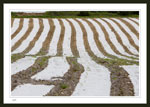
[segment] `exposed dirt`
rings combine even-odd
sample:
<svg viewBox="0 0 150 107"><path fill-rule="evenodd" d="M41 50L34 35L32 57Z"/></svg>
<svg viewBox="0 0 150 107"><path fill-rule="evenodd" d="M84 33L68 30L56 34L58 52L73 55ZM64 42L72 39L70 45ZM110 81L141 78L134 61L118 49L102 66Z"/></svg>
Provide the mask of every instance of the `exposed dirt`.
<svg viewBox="0 0 150 107"><path fill-rule="evenodd" d="M20 18L19 26L17 30L11 35L11 39L12 39L19 33L23 26L24 20L23 18Z"/></svg>
<svg viewBox="0 0 150 107"><path fill-rule="evenodd" d="M128 26L130 29L137 37L139 40L139 34L136 30L130 23L126 21L121 18L118 18L118 19Z"/></svg>
<svg viewBox="0 0 150 107"><path fill-rule="evenodd" d="M102 20L107 23L107 24L110 28L112 31L113 33L114 31L114 35L115 34L118 41L122 46L124 48L125 52L126 52L131 55L137 56L137 57L139 56L133 53L124 45L122 40L118 33L117 32L110 23L109 24L106 20L102 19L100 20Z"/></svg>
<svg viewBox="0 0 150 107"><path fill-rule="evenodd" d="M21 44L29 35L33 28L33 20L32 17L29 21L28 29L27 30L25 34L16 42L14 46L12 46L11 51L12 52L21 45Z"/></svg>
<svg viewBox="0 0 150 107"><path fill-rule="evenodd" d="M57 46L57 56L62 56L63 52L62 48L63 44L64 37L65 29L64 25L61 19L58 19L59 22L61 27L61 31L59 39Z"/></svg>
<svg viewBox="0 0 150 107"><path fill-rule="evenodd" d="M11 18L11 27L12 27L14 22L14 18Z"/></svg>
<svg viewBox="0 0 150 107"><path fill-rule="evenodd" d="M70 45L71 49L72 52L75 57L79 57L79 53L77 49L76 40L76 31L72 23L72 22L67 19L66 19L69 23L71 27L71 41Z"/></svg>
<svg viewBox="0 0 150 107"><path fill-rule="evenodd" d="M130 43L134 48L135 46L135 48L139 53L139 48L135 43L133 39L132 39L130 34L127 32L126 31L118 22L111 18L109 19L111 20L115 23L117 24L117 25L121 30L127 37Z"/></svg>
<svg viewBox="0 0 150 107"><path fill-rule="evenodd" d="M51 21L53 20L49 18L48 20L49 22L50 27L50 31L49 31L47 36L45 40L42 45L42 47L38 53L36 54L39 55L46 55L48 52L50 46L49 46L53 37L54 32L55 30L55 26L53 21Z"/></svg>

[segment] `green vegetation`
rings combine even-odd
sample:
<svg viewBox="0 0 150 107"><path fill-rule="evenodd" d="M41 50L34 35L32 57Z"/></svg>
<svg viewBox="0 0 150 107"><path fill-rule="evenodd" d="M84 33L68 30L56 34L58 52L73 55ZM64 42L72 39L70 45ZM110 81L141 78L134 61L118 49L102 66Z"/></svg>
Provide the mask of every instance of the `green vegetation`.
<svg viewBox="0 0 150 107"><path fill-rule="evenodd" d="M12 18L91 18L95 17L93 18L108 17L139 17L139 12L137 11L48 11L44 13L33 13L13 12L11 14Z"/></svg>
<svg viewBox="0 0 150 107"><path fill-rule="evenodd" d="M12 63L21 58L25 57L25 55L23 54L15 54L11 55L11 63Z"/></svg>
<svg viewBox="0 0 150 107"><path fill-rule="evenodd" d="M49 58L47 57L42 57L42 58L39 63L40 67L41 67L46 63Z"/></svg>
<svg viewBox="0 0 150 107"><path fill-rule="evenodd" d="M63 89L65 89L69 86L66 84L61 84L61 86L59 86Z"/></svg>

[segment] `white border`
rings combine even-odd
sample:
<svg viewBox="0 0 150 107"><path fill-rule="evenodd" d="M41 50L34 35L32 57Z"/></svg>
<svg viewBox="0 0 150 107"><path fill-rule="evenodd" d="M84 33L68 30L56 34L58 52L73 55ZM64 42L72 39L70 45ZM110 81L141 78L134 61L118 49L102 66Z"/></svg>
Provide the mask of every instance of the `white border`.
<svg viewBox="0 0 150 107"><path fill-rule="evenodd" d="M146 4L4 4L4 73L3 71L4 75L3 74L4 80L4 96L3 94L4 99L4 103L104 103L108 104L117 103L146 103L146 92L147 88L146 83L147 78L146 76L147 72L146 67L147 69L146 58L146 37L147 33L146 22ZM87 10L94 11L140 11L140 18L139 16L140 24L140 37L141 35L140 39L140 57L141 55L140 59L140 87L141 85L140 92L140 96L138 97L83 97L41 97L34 98L30 97L18 98L10 97L10 92L9 88L10 84L10 75L9 77L10 65L8 68L8 63L11 64L10 57L10 11L16 10L23 11L41 11L41 9L47 11L82 11L89 11Z"/></svg>

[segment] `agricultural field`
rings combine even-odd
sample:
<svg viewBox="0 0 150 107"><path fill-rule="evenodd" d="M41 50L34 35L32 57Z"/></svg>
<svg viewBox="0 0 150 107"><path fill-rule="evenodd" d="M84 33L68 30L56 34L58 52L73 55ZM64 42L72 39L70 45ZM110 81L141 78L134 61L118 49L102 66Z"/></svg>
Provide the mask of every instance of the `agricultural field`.
<svg viewBox="0 0 150 107"><path fill-rule="evenodd" d="M11 21L11 95L14 96L139 96L139 18L116 18L12 18Z"/></svg>

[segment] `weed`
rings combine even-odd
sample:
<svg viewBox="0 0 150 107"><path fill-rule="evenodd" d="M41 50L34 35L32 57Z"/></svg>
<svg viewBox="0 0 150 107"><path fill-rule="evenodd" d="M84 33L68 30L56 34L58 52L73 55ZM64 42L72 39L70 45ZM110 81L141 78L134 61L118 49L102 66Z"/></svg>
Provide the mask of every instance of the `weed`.
<svg viewBox="0 0 150 107"><path fill-rule="evenodd" d="M69 86L66 84L61 84L61 88L64 89L65 89Z"/></svg>

